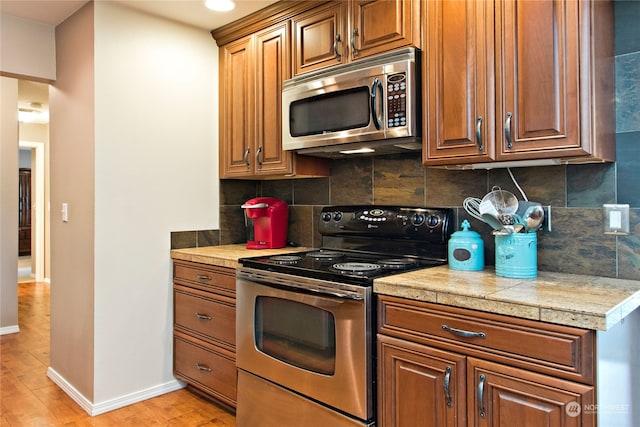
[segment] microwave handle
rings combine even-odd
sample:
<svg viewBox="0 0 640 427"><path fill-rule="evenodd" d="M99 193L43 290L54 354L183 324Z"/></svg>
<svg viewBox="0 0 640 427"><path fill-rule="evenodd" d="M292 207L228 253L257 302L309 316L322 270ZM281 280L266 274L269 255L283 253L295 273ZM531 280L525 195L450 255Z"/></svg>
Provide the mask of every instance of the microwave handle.
<svg viewBox="0 0 640 427"><path fill-rule="evenodd" d="M379 130L382 128L381 116L383 115L384 101L382 92L383 88L382 84L378 78L375 78L371 87L371 104L372 116L375 127ZM378 103L380 107L380 112L378 109Z"/></svg>

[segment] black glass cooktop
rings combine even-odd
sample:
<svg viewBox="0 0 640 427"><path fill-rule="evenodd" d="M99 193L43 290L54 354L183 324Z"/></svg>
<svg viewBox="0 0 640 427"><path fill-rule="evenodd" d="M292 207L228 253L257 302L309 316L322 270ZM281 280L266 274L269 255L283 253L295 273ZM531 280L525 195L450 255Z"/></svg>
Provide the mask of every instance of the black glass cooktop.
<svg viewBox="0 0 640 427"><path fill-rule="evenodd" d="M321 249L304 252L296 252L279 255L245 258L238 260L243 266L253 268L337 282L370 286L375 278L406 272L418 269L442 265L444 261L425 260L414 257L361 253L330 249Z"/></svg>

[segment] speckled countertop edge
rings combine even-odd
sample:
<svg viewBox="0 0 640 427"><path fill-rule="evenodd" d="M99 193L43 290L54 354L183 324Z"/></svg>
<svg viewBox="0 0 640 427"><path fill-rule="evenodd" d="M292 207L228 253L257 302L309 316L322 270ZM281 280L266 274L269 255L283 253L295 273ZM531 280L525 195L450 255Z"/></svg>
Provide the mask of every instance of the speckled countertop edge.
<svg viewBox="0 0 640 427"><path fill-rule="evenodd" d="M375 279L373 289L376 293L517 317L595 330L608 330L640 306L640 281L539 271L536 279L513 279L496 276L493 268L475 272L451 270L447 265ZM239 268L238 259L245 257L271 255L308 250L312 248L291 248L251 250L241 244L179 249L171 250L171 257L176 260L183 260L230 268Z"/></svg>
<svg viewBox="0 0 640 427"><path fill-rule="evenodd" d="M236 244L232 245L210 246L204 247L188 248L171 250L171 255L172 259L189 261L229 268L237 268L241 266L238 262L239 258L250 257L267 256L308 250L311 248L299 247L288 247L277 249L247 249L245 244Z"/></svg>
<svg viewBox="0 0 640 427"><path fill-rule="evenodd" d="M496 276L493 268L476 272L451 270L447 265L433 268L385 277L374 280L374 293L395 296L535 320L595 330L608 330L640 306L640 281L549 272L538 272L538 277L534 279L513 279Z"/></svg>

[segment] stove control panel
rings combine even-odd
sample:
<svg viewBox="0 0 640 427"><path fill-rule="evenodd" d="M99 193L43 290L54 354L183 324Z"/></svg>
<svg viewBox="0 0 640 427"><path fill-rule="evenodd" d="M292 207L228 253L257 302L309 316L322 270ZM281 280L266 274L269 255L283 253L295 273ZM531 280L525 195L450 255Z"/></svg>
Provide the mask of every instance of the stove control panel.
<svg viewBox="0 0 640 427"><path fill-rule="evenodd" d="M401 238L430 239L436 236L448 239L452 231L453 221L453 210L445 208L404 207L394 206L358 206L331 206L323 208L320 218L319 230L322 235L344 235L355 234L372 237L386 236Z"/></svg>

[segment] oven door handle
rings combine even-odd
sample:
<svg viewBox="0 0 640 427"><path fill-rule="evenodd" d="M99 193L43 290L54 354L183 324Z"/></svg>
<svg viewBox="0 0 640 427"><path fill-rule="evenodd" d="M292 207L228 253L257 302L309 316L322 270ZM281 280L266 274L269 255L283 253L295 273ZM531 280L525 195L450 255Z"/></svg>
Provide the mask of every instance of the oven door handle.
<svg viewBox="0 0 640 427"><path fill-rule="evenodd" d="M353 290L344 288L339 289L334 286L337 284L329 284L325 285L319 281L289 275L280 273L246 268L242 268L236 271L236 275L237 279L251 283L257 283L269 287L278 288L294 292L304 293L314 295L323 295L340 299L347 300L366 301L367 296L364 287L355 286Z"/></svg>
<svg viewBox="0 0 640 427"><path fill-rule="evenodd" d="M305 290L317 294L331 296L343 299L358 300L364 300L363 296L349 294L338 292L312 288L307 288L303 290Z"/></svg>

